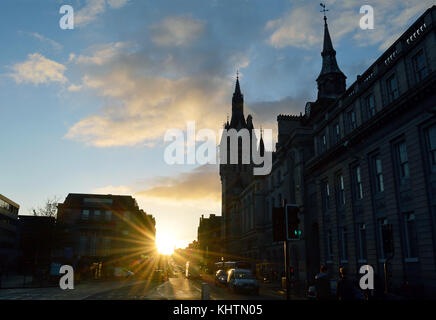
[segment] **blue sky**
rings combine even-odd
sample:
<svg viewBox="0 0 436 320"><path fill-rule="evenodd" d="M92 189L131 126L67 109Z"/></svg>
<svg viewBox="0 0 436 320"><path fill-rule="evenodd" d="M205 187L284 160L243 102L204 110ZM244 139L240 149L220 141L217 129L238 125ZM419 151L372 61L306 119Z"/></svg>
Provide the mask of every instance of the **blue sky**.
<svg viewBox="0 0 436 320"><path fill-rule="evenodd" d="M158 237L170 236L176 246L183 246L195 238L200 214L220 213L220 181L215 167L169 166L163 160L165 129L186 127L186 121L195 120L198 128L219 129L231 110L231 99L236 69L240 71L242 88L246 103L245 115L253 114L255 127L274 128L278 113L298 113L304 110L305 101L313 100L316 95L316 78L320 72L323 22L318 1L288 0L170 0L4 0L2 4L2 18L0 22L0 37L3 43L0 58L0 151L0 192L21 205L20 214L29 214L31 208L42 205L48 197L57 196L63 198L70 192L93 192L133 194L142 208L157 218ZM337 0L327 2L330 31L337 54L339 66L347 76L348 86L434 1L413 0L406 3L390 0L368 2ZM64 4L70 4L75 10L75 30L59 29L59 8ZM360 6L365 4L374 6L375 30L359 29Z"/></svg>

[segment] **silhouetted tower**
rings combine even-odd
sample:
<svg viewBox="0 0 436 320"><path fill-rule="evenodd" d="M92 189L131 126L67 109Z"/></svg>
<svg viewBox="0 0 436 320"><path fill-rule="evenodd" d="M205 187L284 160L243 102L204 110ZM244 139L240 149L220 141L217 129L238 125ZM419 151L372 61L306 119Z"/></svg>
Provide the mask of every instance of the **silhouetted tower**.
<svg viewBox="0 0 436 320"><path fill-rule="evenodd" d="M325 14L326 10L324 5L322 4L321 5L324 9L321 11L324 12L324 35L323 50L321 54L322 58L322 68L320 73L317 79L318 89L318 99L324 98L328 98L335 99L345 92L346 86L346 77L340 69L339 69L336 58L336 52L333 47L332 41L328 29L327 18Z"/></svg>

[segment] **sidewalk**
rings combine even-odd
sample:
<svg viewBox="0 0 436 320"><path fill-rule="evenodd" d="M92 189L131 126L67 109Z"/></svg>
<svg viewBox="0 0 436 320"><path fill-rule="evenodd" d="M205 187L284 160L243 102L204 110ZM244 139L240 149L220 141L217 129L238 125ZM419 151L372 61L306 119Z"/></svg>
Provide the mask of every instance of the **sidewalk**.
<svg viewBox="0 0 436 320"><path fill-rule="evenodd" d="M130 280L94 281L83 282L74 286L74 290L63 290L58 287L39 288L5 289L0 289L0 300L8 300L10 299L15 300L19 299L32 300L81 300L93 295L127 286L129 286L142 283L148 280L140 280L132 279Z"/></svg>

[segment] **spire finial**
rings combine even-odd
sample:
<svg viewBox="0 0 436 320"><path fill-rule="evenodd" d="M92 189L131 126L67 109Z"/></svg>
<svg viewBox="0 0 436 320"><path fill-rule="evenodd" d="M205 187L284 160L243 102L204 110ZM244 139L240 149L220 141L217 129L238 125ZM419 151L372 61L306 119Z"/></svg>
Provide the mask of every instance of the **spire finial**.
<svg viewBox="0 0 436 320"><path fill-rule="evenodd" d="M327 20L326 13L327 12L330 10L326 9L326 4L324 3L320 3L320 5L322 8L323 9L319 12L322 12L324 15L325 26L327 24Z"/></svg>
<svg viewBox="0 0 436 320"><path fill-rule="evenodd" d="M237 80L239 80L239 72L238 68L236 73L237 77Z"/></svg>

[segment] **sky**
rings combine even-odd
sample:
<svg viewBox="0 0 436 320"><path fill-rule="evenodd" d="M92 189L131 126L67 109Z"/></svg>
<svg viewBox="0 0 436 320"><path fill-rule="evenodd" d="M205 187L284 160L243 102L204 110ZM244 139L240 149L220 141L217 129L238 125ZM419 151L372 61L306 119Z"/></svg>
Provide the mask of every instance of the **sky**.
<svg viewBox="0 0 436 320"><path fill-rule="evenodd" d="M277 114L298 114L304 111L305 102L316 99L316 79L321 69L323 22L319 1L295 0L88 0L3 0L0 27L1 50L0 63L0 193L20 204L20 214L31 214L32 209L43 205L46 200L55 196L62 200L70 193L128 194L136 198L141 208L157 219L157 237L169 239L176 247L183 247L196 238L200 215L221 214L221 188L217 167L213 165L170 165L164 162L164 151L168 144L163 138L167 129L185 129L187 121L195 121L197 131L203 127L218 131L231 113L231 100L237 69L245 101L245 116L252 114L255 127L276 129ZM338 64L347 77L347 87L375 61L434 1L420 0L403 1L381 0L364 2L353 0L327 0L329 29L337 55ZM71 5L74 10L74 30L62 30L58 24L62 16L58 11L62 5ZM374 9L374 30L362 30L359 26L361 5L371 5Z"/></svg>

